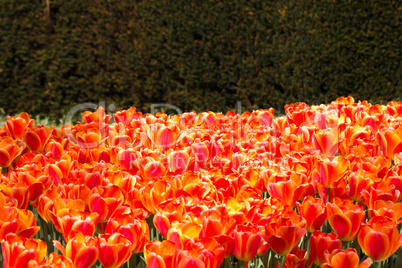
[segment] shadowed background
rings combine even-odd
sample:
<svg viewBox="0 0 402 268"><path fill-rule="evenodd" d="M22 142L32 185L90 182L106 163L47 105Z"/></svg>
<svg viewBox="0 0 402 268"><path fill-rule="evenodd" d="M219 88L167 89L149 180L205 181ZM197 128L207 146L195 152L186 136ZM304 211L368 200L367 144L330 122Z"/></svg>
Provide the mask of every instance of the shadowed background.
<svg viewBox="0 0 402 268"><path fill-rule="evenodd" d="M149 112L152 103L170 103L185 111L226 111L235 109L237 101L241 101L243 110L273 107L281 113L285 104L301 101L311 104L327 103L341 96L352 95L355 99L384 104L391 100L402 100L402 6L399 1L372 0L368 1L306 1L286 0L272 1L240 0L222 1L210 0L196 1L180 0L120 1L2 0L0 4L0 106L5 114L15 114L23 111L53 119L60 119L76 104L88 101L114 103L120 110L133 106L143 112Z"/></svg>

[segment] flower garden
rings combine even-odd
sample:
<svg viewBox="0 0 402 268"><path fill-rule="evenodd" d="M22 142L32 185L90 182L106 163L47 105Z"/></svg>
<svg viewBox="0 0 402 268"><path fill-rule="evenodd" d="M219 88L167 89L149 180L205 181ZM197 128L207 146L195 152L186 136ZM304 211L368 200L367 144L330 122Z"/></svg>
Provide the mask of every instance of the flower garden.
<svg viewBox="0 0 402 268"><path fill-rule="evenodd" d="M275 117L273 109L236 113L191 112L177 115L143 114L132 108L107 115L102 106L95 112L84 112L80 123L59 127L34 126L34 121L25 113L8 118L0 132L0 165L2 169L0 189L0 233L2 267L191 267L386 267L402 267L401 235L402 197L402 102L390 102L386 105L373 105L365 101L356 103L352 97L342 97L327 105L311 106L301 103L286 105L286 116Z"/></svg>

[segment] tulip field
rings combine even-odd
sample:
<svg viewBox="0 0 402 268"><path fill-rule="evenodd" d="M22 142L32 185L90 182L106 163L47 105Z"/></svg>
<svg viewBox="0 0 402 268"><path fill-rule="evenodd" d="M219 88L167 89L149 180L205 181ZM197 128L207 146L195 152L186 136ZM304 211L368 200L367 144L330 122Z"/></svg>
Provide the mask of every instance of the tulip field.
<svg viewBox="0 0 402 268"><path fill-rule="evenodd" d="M0 189L0 215L1 267L55 267L60 268L111 267L226 267L323 267L327 268L402 267L402 195L402 102L392 101L385 105L376 105L363 101L357 102L351 97L342 97L328 104L310 106L304 103L285 105L285 116L274 116L273 108L241 113L191 112L173 115L163 113L143 114L132 107L109 115L101 105L96 111L82 112L82 123L64 125L58 128L38 125L25 112L16 117L9 116L0 131L0 166L2 171Z"/></svg>

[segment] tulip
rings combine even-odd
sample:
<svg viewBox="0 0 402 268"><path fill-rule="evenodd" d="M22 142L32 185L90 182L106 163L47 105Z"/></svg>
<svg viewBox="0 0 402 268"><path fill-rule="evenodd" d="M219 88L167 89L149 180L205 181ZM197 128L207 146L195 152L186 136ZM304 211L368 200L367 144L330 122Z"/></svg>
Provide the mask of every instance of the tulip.
<svg viewBox="0 0 402 268"><path fill-rule="evenodd" d="M72 209L62 209L55 214L51 212L52 222L57 230L63 234L65 241L69 241L73 237L79 232L87 236L92 236L94 233L99 220L99 214L95 212L96 213L89 213L71 210Z"/></svg>
<svg viewBox="0 0 402 268"><path fill-rule="evenodd" d="M306 228L307 232L311 233L320 228L324 223L327 217L326 212L326 208L322 199L317 199L312 196L306 196L302 203L303 204L297 203L297 207L300 215L302 217L306 220Z"/></svg>
<svg viewBox="0 0 402 268"><path fill-rule="evenodd" d="M23 144L19 141L14 141L12 138L8 137L0 137L0 168L7 167L9 167L14 160L20 155L24 148L23 149Z"/></svg>
<svg viewBox="0 0 402 268"><path fill-rule="evenodd" d="M380 262L385 260L389 258L402 244L402 234L399 234L398 227L393 220L387 217L381 216L374 216L368 223L363 223L360 231L358 235L358 241L360 246L367 256L368 255L374 262Z"/></svg>
<svg viewBox="0 0 402 268"><path fill-rule="evenodd" d="M105 233L110 234L119 233L129 240L132 245L132 250L133 254L143 252L145 244L149 242L150 239L149 228L145 221L133 218L131 215L123 214L118 214L110 218L106 226Z"/></svg>
<svg viewBox="0 0 402 268"><path fill-rule="evenodd" d="M2 202L0 202L1 207L0 208L0 240L4 239L7 234L13 233L19 236L29 238L33 237L39 230L41 228L38 226L36 226L36 220L34 215L31 211L23 209L19 209L14 207L3 207L1 203L5 204L5 200Z"/></svg>
<svg viewBox="0 0 402 268"><path fill-rule="evenodd" d="M310 244L309 261L308 265L310 268L313 263L319 266L326 262L325 253L332 253L336 249L342 249L342 240L338 239L335 233L331 233L327 234L317 230L318 231L314 231L310 238Z"/></svg>
<svg viewBox="0 0 402 268"><path fill-rule="evenodd" d="M237 259L246 262L248 262L255 258L256 255L258 251L262 238L259 232L255 233L248 231L241 231L239 232L235 230L233 231L234 243L234 254Z"/></svg>
<svg viewBox="0 0 402 268"><path fill-rule="evenodd" d="M44 267L61 268L73 268L73 262L68 258L53 252L49 254L49 257L42 262L42 265L44 265Z"/></svg>
<svg viewBox="0 0 402 268"><path fill-rule="evenodd" d="M145 259L147 267L164 268L171 268L176 267L175 261L175 257L177 253L176 245L173 241L166 240L161 241L154 241L149 243L145 245L144 254Z"/></svg>
<svg viewBox="0 0 402 268"><path fill-rule="evenodd" d="M286 213L279 215L277 215L273 218L270 221L265 227L266 235L266 240L270 248L276 253L281 256L285 255L291 252L294 247L298 244L300 240L307 232L304 228L306 222L293 211L295 213Z"/></svg>
<svg viewBox="0 0 402 268"><path fill-rule="evenodd" d="M320 150L323 155L327 156L335 156L335 155L338 151L338 142L340 131L340 130L335 127L328 130L321 130L313 134L312 139L312 143L316 149Z"/></svg>
<svg viewBox="0 0 402 268"><path fill-rule="evenodd" d="M84 236L81 232L77 232L74 237L72 237L68 242L65 249L58 241L54 240L53 243L56 248L62 252L63 256L69 258L73 263L73 267L82 268L90 267L96 263L99 254L96 243L96 240L90 236Z"/></svg>
<svg viewBox="0 0 402 268"><path fill-rule="evenodd" d="M99 254L99 259L103 266L107 268L117 268L123 265L131 256L132 249L132 245L130 241L125 238L124 236L119 233L113 233L115 234L99 235L97 243Z"/></svg>
<svg viewBox="0 0 402 268"><path fill-rule="evenodd" d="M186 151L182 150L180 151L176 151L169 154L169 170L176 174L183 174L187 169L190 161L190 157Z"/></svg>
<svg viewBox="0 0 402 268"><path fill-rule="evenodd" d="M318 162L317 167L313 170L311 175L313 180L314 184L320 183L326 188L336 188L336 183L340 180L346 175L349 164L347 160L344 157L338 156L331 161L327 159Z"/></svg>
<svg viewBox="0 0 402 268"><path fill-rule="evenodd" d="M43 152L44 150L46 145L50 138L52 133L53 127L49 128L48 128L44 126L36 126L36 127L25 132L23 138L24 142L31 151L36 152Z"/></svg>
<svg viewBox="0 0 402 268"><path fill-rule="evenodd" d="M178 250L176 259L178 266L187 267L192 267L193 261L189 256L196 259L201 261L195 263L195 267L218 268L222 264L224 255L224 248L215 240L211 238L204 238L198 241L194 239L190 239L184 246L182 250Z"/></svg>
<svg viewBox="0 0 402 268"><path fill-rule="evenodd" d="M355 239L360 229L361 224L365 218L365 213L361 204L356 204L355 206L351 200L347 200L343 201L339 198L335 198L332 203L327 203L327 211L328 221L332 228L336 233L342 241L351 241Z"/></svg>
<svg viewBox="0 0 402 268"><path fill-rule="evenodd" d="M366 268L371 266L371 261L369 258L364 261L359 265L359 258L355 249L349 248L345 250L336 249L330 254L326 253L326 262L320 267L325 268L342 268L346 267L351 268Z"/></svg>
<svg viewBox="0 0 402 268"><path fill-rule="evenodd" d="M5 130L8 136L15 140L17 139L20 140L23 138L24 131L28 128L32 128L32 126L34 122L34 120L30 119L29 115L26 113L20 113L18 117L10 117L12 116L7 117L7 121L4 124Z"/></svg>
<svg viewBox="0 0 402 268"><path fill-rule="evenodd" d="M12 234L8 234L2 242L2 251L3 261L4 268L9 268L26 267L37 265L42 262L46 255L47 247L46 243L39 239L29 239Z"/></svg>
<svg viewBox="0 0 402 268"><path fill-rule="evenodd" d="M291 180L286 181L282 181L275 183L269 183L267 189L268 187L268 193L273 197L277 198L285 203L291 207L295 206L297 201L303 198L307 195L312 193L314 191L311 184L299 184Z"/></svg>
<svg viewBox="0 0 402 268"><path fill-rule="evenodd" d="M307 250L301 250L297 245L291 252L286 255L284 266L288 268L305 268L307 255Z"/></svg>
<svg viewBox="0 0 402 268"><path fill-rule="evenodd" d="M401 146L402 128L398 127L397 129L389 128L380 129L376 134L376 136L375 136L377 144L379 144L382 154L391 158L391 159L395 159L394 158L395 153L399 153L402 148Z"/></svg>

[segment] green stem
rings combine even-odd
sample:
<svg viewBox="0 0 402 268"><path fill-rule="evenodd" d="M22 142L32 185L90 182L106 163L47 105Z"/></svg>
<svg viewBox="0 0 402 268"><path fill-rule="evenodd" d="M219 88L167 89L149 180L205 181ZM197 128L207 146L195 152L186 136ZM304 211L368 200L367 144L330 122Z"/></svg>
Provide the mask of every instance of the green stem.
<svg viewBox="0 0 402 268"><path fill-rule="evenodd" d="M330 230L330 225L328 219L326 221L326 230L325 228L326 233L330 233L331 229ZM330 201L330 188L328 188L327 201L328 204Z"/></svg>
<svg viewBox="0 0 402 268"><path fill-rule="evenodd" d="M310 251L309 253L310 249L310 242L309 242L311 234L309 233L307 237L307 263L306 267L309 267L309 257Z"/></svg>
<svg viewBox="0 0 402 268"><path fill-rule="evenodd" d="M138 254L133 254L131 257L129 263L130 261L130 263L129 267L132 268L136 267L138 266L137 259L138 255L137 257Z"/></svg>
<svg viewBox="0 0 402 268"><path fill-rule="evenodd" d="M286 256L286 254L282 256L281 255L281 259L280 266L282 268L284 268Z"/></svg>
<svg viewBox="0 0 402 268"><path fill-rule="evenodd" d="M236 265L236 268L243 268L244 266L244 261L241 261L239 259Z"/></svg>
<svg viewBox="0 0 402 268"><path fill-rule="evenodd" d="M373 262L373 268L381 268L381 262Z"/></svg>

